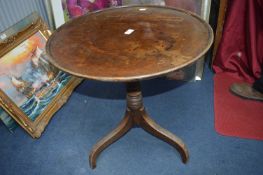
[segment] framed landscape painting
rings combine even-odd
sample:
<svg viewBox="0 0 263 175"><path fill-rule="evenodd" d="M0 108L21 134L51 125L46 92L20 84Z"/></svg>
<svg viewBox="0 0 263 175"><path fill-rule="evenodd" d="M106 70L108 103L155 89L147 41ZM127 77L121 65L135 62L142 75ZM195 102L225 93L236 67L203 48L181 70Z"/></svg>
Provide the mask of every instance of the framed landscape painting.
<svg viewBox="0 0 263 175"><path fill-rule="evenodd" d="M45 56L45 45L50 33L46 26L39 16L34 18L31 16L38 16L35 13L27 18L36 19L31 24L20 32L1 41L0 46L0 104L5 111L7 113L34 138L38 138L41 134L54 113L67 101L72 91L81 81L81 79L71 76L61 71L60 71L49 63ZM7 125L7 115L0 111L1 118L4 119Z"/></svg>

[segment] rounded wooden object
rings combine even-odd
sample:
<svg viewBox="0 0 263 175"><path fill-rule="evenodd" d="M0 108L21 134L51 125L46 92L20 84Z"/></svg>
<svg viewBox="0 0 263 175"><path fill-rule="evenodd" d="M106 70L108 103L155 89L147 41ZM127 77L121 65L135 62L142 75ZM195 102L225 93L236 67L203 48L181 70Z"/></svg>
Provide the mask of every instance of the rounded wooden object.
<svg viewBox="0 0 263 175"><path fill-rule="evenodd" d="M65 24L55 31L49 39L46 46L46 50L50 60L55 66L64 71L77 76L85 78L103 81L119 81L126 82L140 80L160 76L169 73L185 66L195 61L203 55L204 55L211 45L213 40L213 33L211 27L205 22L197 16L189 12L169 7L153 6L128 6L108 9L91 13L75 19Z"/></svg>

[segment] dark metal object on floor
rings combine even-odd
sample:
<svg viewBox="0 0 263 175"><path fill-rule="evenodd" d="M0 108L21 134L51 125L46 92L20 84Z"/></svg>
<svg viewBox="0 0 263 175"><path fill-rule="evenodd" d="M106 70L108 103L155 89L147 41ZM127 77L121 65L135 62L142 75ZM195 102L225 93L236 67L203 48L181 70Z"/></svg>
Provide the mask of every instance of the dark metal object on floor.
<svg viewBox="0 0 263 175"><path fill-rule="evenodd" d="M263 93L260 92L254 89L251 84L245 83L235 83L230 86L230 91L235 95L239 96L239 97L251 100L254 100L263 101Z"/></svg>

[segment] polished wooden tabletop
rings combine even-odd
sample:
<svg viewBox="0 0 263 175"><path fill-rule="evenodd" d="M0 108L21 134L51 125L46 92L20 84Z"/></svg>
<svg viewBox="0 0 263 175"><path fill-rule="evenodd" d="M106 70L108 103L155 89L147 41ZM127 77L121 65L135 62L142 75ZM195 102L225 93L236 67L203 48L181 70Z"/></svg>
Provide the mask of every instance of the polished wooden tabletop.
<svg viewBox="0 0 263 175"><path fill-rule="evenodd" d="M125 82L139 80L156 77L166 74L183 67L195 61L203 55L204 55L211 45L213 40L213 33L211 27L205 22L197 16L189 12L173 8L157 6L130 6L113 8L88 14L70 21L62 26L52 34L47 43L46 50L50 60L55 66L64 71L77 76L95 80L108 81L121 81Z"/></svg>

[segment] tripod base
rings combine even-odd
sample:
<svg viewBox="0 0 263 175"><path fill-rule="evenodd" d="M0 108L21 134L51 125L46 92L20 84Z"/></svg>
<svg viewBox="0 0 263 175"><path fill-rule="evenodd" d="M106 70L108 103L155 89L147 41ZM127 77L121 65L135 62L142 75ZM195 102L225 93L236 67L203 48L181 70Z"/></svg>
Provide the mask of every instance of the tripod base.
<svg viewBox="0 0 263 175"><path fill-rule="evenodd" d="M156 123L152 120L146 112L142 102L142 97L139 82L127 83L127 107L126 112L124 117L117 127L97 143L92 149L89 158L90 166L93 170L96 166L96 160L100 153L107 147L127 133L131 128L136 127L140 127L149 133L162 140L166 142L177 149L181 156L183 163L186 163L189 157L189 155L186 146L181 139L176 136L167 130L161 127Z"/></svg>

